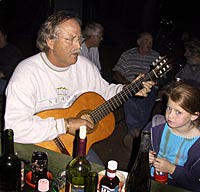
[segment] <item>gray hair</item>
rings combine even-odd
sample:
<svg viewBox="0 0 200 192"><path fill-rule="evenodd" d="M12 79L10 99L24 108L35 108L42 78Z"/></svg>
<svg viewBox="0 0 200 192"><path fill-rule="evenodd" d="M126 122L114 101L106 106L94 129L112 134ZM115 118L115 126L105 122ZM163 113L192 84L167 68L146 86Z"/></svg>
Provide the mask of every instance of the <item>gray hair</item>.
<svg viewBox="0 0 200 192"><path fill-rule="evenodd" d="M153 41L153 37L151 33L149 32L143 32L139 33L139 34L137 38L138 39L144 38L146 36L150 36L152 39Z"/></svg>
<svg viewBox="0 0 200 192"><path fill-rule="evenodd" d="M98 35L102 33L103 33L104 29L102 25L98 23L94 22L90 23L87 24L82 32L83 37L86 38L90 38L90 36L94 35Z"/></svg>
<svg viewBox="0 0 200 192"><path fill-rule="evenodd" d="M56 39L60 24L61 24L66 21L70 19L75 19L80 25L81 27L81 22L78 18L67 11L59 11L57 12L56 12L47 18L47 19L44 23L40 28L38 32L37 40L36 41L36 45L38 49L45 52L49 50L49 48L47 44L47 39Z"/></svg>

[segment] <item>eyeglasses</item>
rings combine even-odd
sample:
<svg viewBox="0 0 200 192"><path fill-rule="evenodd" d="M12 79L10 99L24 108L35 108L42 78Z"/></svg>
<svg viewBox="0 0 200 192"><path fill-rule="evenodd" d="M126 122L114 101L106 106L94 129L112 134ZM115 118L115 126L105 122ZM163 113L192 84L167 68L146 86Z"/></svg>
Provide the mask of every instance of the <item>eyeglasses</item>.
<svg viewBox="0 0 200 192"><path fill-rule="evenodd" d="M71 44L76 44L78 42L81 46L82 41L82 37L79 37L67 38L59 36L57 37L60 38L61 38L65 40L65 42L68 42L66 43L73 45Z"/></svg>

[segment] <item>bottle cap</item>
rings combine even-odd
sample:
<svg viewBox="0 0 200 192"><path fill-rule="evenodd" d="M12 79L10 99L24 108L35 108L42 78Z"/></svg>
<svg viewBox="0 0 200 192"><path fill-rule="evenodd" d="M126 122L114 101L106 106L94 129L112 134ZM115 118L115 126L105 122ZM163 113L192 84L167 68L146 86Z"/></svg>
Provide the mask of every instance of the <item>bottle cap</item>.
<svg viewBox="0 0 200 192"><path fill-rule="evenodd" d="M86 126L80 126L79 137L81 139L85 139L86 137Z"/></svg>
<svg viewBox="0 0 200 192"><path fill-rule="evenodd" d="M38 190L42 192L47 192L49 189L49 183L48 179L40 179L38 182Z"/></svg>
<svg viewBox="0 0 200 192"><path fill-rule="evenodd" d="M118 164L118 162L114 160L110 160L108 163L108 169L113 170L117 170Z"/></svg>

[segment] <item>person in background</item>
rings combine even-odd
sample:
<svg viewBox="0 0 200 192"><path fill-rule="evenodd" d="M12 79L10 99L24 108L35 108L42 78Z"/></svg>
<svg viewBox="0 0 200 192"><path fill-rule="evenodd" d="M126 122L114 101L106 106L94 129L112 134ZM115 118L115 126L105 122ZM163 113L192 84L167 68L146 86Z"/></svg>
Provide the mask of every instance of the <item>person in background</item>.
<svg viewBox="0 0 200 192"><path fill-rule="evenodd" d="M119 84L110 84L104 80L95 65L85 57L79 55L81 47L82 38L81 31L80 20L71 15L66 11L58 11L51 15L47 19L41 27L39 31L36 43L41 52L26 59L19 63L9 81L6 91L6 102L4 120L5 118L5 129L14 129L14 141L20 143L38 143L46 141L51 141L60 135L68 133L73 134L78 130L81 125L87 126L87 129L93 129L94 125L93 119L89 115L79 117L57 118L52 117L42 118L37 115L39 112L52 109L58 109L71 107L72 105L81 94L88 92L95 92L102 96L106 100L110 98L122 90L125 85ZM91 148L88 153L87 158L90 161L102 164L101 160ZM146 96L154 82L144 82L144 88L138 94L142 96Z"/></svg>
<svg viewBox="0 0 200 192"><path fill-rule="evenodd" d="M153 38L151 34L147 32L143 32L138 35L137 41L137 47L134 47L122 53L117 63L113 69L114 73L113 77L114 81L120 83L125 84L129 84L136 76L140 74L149 72L153 61L154 61L159 57L159 53L152 49L153 43ZM146 98L132 98L125 102L123 106L124 108L125 120L128 131L128 134L124 138L124 145L128 152L132 152L133 139L138 136L140 131L146 124L150 118L151 114L157 95L157 90L153 87L151 91Z"/></svg>
<svg viewBox="0 0 200 192"><path fill-rule="evenodd" d="M184 82L200 86L200 40L197 38L193 38L185 42L185 51L184 56L186 59L186 63L180 72L178 72L175 76L175 78L180 78L180 80L184 81Z"/></svg>
<svg viewBox="0 0 200 192"><path fill-rule="evenodd" d="M82 55L89 59L91 61L96 65L100 72L102 68L99 57L99 52L98 48L100 45L100 43L103 39L103 33L104 29L102 25L98 23L94 22L90 23L88 23L85 27L82 32L83 38L83 42L81 46L80 56L81 55Z"/></svg>
<svg viewBox="0 0 200 192"><path fill-rule="evenodd" d="M166 94L163 94L163 91L164 93L174 84L178 84L176 83L183 82L188 83L194 85L198 85L196 86L200 87L200 41L197 36L193 36L189 38L188 37L184 44L185 50L184 56L186 61L183 63L181 63L179 64L181 68L178 73L176 73L175 77L161 88L159 90L158 94L158 98L160 98L159 105L160 114L164 114L162 113L165 112L166 104ZM162 94L163 95L165 96L163 98Z"/></svg>
<svg viewBox="0 0 200 192"><path fill-rule="evenodd" d="M199 87L192 85L184 83L180 83L168 90L168 99L166 111L165 116L161 115L155 115L152 120L143 130L151 130L152 138L151 145L152 143L151 149L149 153L149 158L151 166L151 176L153 177L154 168L155 169L160 172L168 173L168 184L187 189L193 191L199 191L200 187L200 153L198 152L200 147L200 91Z"/></svg>
<svg viewBox="0 0 200 192"><path fill-rule="evenodd" d="M7 41L7 34L5 29L3 28L5 27L0 26L0 95L3 95L7 83L11 75L19 61L20 61L23 59L23 55L21 51L13 44Z"/></svg>

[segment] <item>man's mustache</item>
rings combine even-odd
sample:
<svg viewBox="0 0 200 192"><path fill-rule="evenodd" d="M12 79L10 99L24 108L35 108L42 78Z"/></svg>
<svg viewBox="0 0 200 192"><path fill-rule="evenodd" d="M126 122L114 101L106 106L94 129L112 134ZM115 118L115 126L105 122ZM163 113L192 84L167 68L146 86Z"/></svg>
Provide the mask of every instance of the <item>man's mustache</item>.
<svg viewBox="0 0 200 192"><path fill-rule="evenodd" d="M75 54L80 54L80 49L76 50L74 50L70 53Z"/></svg>

